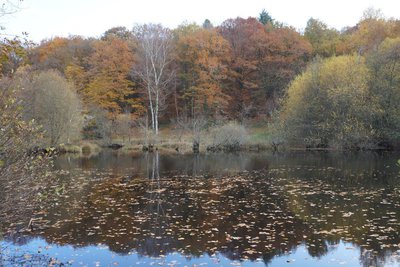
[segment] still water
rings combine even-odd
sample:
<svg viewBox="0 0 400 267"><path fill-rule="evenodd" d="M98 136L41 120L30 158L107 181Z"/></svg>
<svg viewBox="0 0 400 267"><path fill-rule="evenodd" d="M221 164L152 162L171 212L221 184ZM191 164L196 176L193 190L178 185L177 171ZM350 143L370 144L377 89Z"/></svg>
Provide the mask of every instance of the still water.
<svg viewBox="0 0 400 267"><path fill-rule="evenodd" d="M400 154L392 153L347 153L299 152L287 154L260 153L187 155L129 154L113 151L106 151L90 157L61 156L55 163L55 173L60 180L50 195L37 211L33 220L33 230L14 233L3 230L4 239L0 243L0 266L229 266L400 266L400 168L397 164Z"/></svg>

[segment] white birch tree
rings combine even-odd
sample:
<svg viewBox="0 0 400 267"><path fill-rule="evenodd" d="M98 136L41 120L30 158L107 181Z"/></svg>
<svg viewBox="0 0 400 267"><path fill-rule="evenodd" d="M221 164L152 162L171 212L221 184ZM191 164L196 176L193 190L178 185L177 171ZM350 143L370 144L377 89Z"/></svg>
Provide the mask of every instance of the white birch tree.
<svg viewBox="0 0 400 267"><path fill-rule="evenodd" d="M151 128L157 137L159 126L158 122L160 114L165 107L166 101L169 91L169 85L173 78L173 73L169 67L171 60L172 36L170 30L159 24L146 24L144 25L136 26L133 30L138 45L137 50L138 60L133 70L134 75L139 78L145 88L148 103L148 107L151 118Z"/></svg>

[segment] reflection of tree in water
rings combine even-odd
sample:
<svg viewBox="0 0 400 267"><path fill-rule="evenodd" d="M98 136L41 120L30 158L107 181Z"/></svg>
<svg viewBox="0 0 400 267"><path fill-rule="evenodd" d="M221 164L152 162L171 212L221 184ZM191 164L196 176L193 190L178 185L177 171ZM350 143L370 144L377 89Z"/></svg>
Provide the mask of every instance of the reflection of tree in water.
<svg viewBox="0 0 400 267"><path fill-rule="evenodd" d="M288 199L288 207L313 228L322 240L331 240L335 243L344 240L360 246L360 260L364 266L380 266L387 260L389 255L397 250L400 239L399 230L400 217L397 211L400 206L400 199L396 193L399 189L397 182L393 181L393 176L390 171L381 169L352 172L348 169L343 170L334 168L321 168L310 167L286 172L287 177L293 177L284 180L286 184L282 184L283 192ZM376 265L370 265L372 261Z"/></svg>
<svg viewBox="0 0 400 267"><path fill-rule="evenodd" d="M266 264L275 257L296 249L300 244L304 244L312 257L322 257L335 248L342 239L362 247L360 259L364 266L378 265L386 260L398 249L395 245L399 244L399 219L397 211L400 204L398 194L399 189L389 181L382 187L382 180L376 180L377 173L383 176L382 171L358 173L352 176L350 171L318 166L272 168L267 171L258 171L232 174L224 177L200 176L202 163L194 157L191 162L193 173L189 175L174 173L168 176L160 175L160 157L157 153L147 154L146 178L129 175L87 183L71 176L70 189L55 202L78 203L73 205L47 207L47 217L54 225L42 233L36 233L51 242L81 246L100 243L108 245L112 251L123 254L135 251L142 255L158 257L172 252L179 252L184 255L197 257L206 253L210 255L219 252L231 260L256 259L262 258ZM73 194L76 187L87 193Z"/></svg>
<svg viewBox="0 0 400 267"><path fill-rule="evenodd" d="M166 253L167 252L171 252L167 245L174 241L166 234L165 230L168 229L168 219L166 219L166 214L163 207L164 201L162 193L166 190L161 185L159 170L159 154L158 151L152 153L146 153L147 176L150 180L148 183L148 188L146 192L147 205L144 211L140 210L140 209L134 212L141 214L144 212L147 216L146 228L147 226L149 235L144 239L142 243L138 243L136 249L137 252L142 255L153 256L157 257Z"/></svg>
<svg viewBox="0 0 400 267"><path fill-rule="evenodd" d="M285 252L296 246L302 239L302 231L301 227L296 228L293 222L285 222L289 217L275 204L268 204L257 201L257 191L246 186L242 180L232 184L229 179L222 179L199 180L195 183L186 177L182 179L158 179L156 169L153 178L147 181L130 182L121 178L108 181L103 184L96 186L94 194L89 194L85 203L80 205L80 210L73 212L66 207L62 207L58 212L54 211L49 212L49 217L59 214L65 218L48 218L55 222L55 227L45 231L44 236L48 242L83 245L102 243L109 245L111 249L119 253L127 253L133 249L144 255L153 256L163 255L170 252L179 251L184 254L199 256L206 252L210 254L219 251L233 259L242 259L244 255L250 259L259 258L266 246L278 253ZM266 229L265 236L257 239L260 229ZM267 210L262 215L258 215L258 210ZM75 217L65 219L67 213ZM285 230L291 229L292 233L285 234ZM112 204L116 209L108 205Z"/></svg>
<svg viewBox="0 0 400 267"><path fill-rule="evenodd" d="M227 154L216 154L197 154L193 155L171 154L158 154L158 168L160 176L175 174L182 174L194 176L206 175L216 177L221 177L228 174L233 174L239 171L258 169L264 169L268 167L266 159L262 155L256 154L233 153ZM63 169L70 170L77 168L87 171L91 171L112 172L113 175L129 175L134 171L136 175L140 174L149 177L151 171L152 157L157 153L124 153L116 151L104 151L92 157L82 157L75 155L67 155L59 157L56 162L56 167Z"/></svg>
<svg viewBox="0 0 400 267"><path fill-rule="evenodd" d="M386 251L382 253L377 256L375 251L366 249L360 249L360 261L364 267L374 266L375 267L383 267L387 265L385 264L392 263L390 264L400 263L400 256L398 253L397 256L397 260L392 256L395 256L392 251Z"/></svg>

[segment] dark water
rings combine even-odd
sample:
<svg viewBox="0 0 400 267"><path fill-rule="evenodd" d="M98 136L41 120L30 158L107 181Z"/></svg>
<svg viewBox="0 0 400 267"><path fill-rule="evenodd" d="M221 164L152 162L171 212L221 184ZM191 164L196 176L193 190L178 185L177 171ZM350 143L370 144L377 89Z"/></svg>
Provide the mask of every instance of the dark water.
<svg viewBox="0 0 400 267"><path fill-rule="evenodd" d="M56 187L49 188L49 196L38 210L34 218L34 231L7 232L1 244L0 266L44 266L60 264L76 266L400 266L400 168L397 164L400 154L390 153L340 153L242 154L181 155L136 154L132 155L115 152L104 152L96 156L85 158L63 156L56 161L57 176L60 180Z"/></svg>

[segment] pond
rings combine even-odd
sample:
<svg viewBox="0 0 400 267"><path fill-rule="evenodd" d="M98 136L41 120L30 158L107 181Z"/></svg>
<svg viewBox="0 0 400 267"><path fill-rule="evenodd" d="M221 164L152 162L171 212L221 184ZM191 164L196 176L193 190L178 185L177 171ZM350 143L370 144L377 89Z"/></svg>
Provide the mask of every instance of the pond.
<svg viewBox="0 0 400 267"><path fill-rule="evenodd" d="M311 152L215 154L193 155L129 154L116 151L104 151L97 155L89 157L63 156L57 159L54 172L59 179L51 197L47 198L37 210L32 221L32 230L9 231L14 228L5 222L0 224L4 237L0 243L0 266L322 266L400 266L400 168L397 164L400 154L363 152L355 153Z"/></svg>

